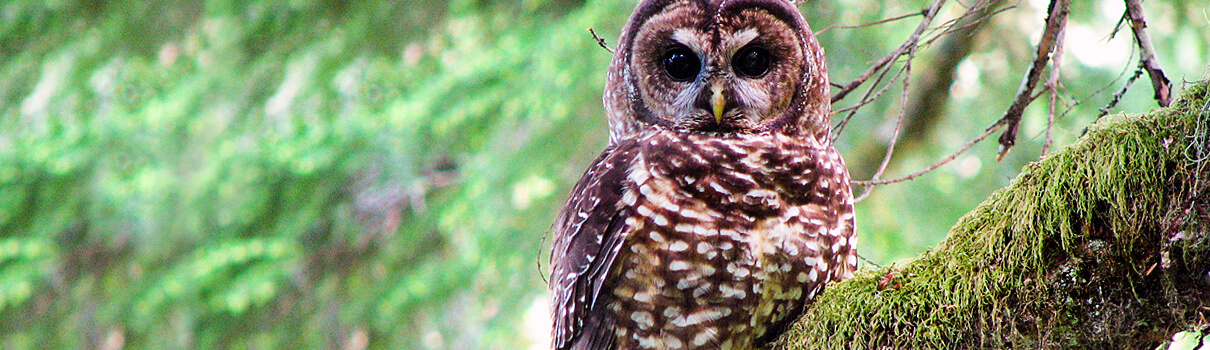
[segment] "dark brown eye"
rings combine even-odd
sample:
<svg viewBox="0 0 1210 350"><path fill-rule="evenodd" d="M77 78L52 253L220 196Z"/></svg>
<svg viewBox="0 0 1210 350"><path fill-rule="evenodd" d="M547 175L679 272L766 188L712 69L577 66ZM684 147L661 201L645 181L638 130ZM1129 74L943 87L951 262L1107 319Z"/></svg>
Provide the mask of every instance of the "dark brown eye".
<svg viewBox="0 0 1210 350"><path fill-rule="evenodd" d="M732 64L737 73L743 76L750 77L759 77L767 73L774 57L766 48L755 46L750 46L742 49L734 56Z"/></svg>
<svg viewBox="0 0 1210 350"><path fill-rule="evenodd" d="M665 52L662 61L664 69L668 76L674 80L679 81L688 81L693 79L701 71L701 64L700 60L694 52L687 47L682 45L677 45Z"/></svg>

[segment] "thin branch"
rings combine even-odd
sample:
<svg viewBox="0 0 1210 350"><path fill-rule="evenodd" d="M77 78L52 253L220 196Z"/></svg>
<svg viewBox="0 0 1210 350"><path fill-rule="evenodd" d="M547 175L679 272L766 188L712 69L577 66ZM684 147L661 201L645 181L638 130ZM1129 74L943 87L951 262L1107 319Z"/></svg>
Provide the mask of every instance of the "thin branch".
<svg viewBox="0 0 1210 350"><path fill-rule="evenodd" d="M955 30L967 28L986 20L1013 7L1011 6L997 10L989 14L984 12L982 8L993 2L986 2L982 1L959 18L950 20L932 29L939 32L934 35L925 35L924 33L908 40L901 47L913 50L930 45L939 38L954 34ZM872 97L870 93L879 87L893 65L894 61L884 62L880 61L870 68L859 80L863 83L869 79L868 75L877 72L878 76L859 102L844 108L833 110L833 114L847 113L833 129L833 140L837 139L847 124L855 115L857 110L879 98L889 89L890 85L884 85ZM844 90L847 86L834 82L830 82L831 87ZM903 55L893 53L883 58L895 60ZM889 80L893 82L898 79L903 73L902 67L897 75ZM916 45L911 45L912 40L916 41Z"/></svg>
<svg viewBox="0 0 1210 350"><path fill-rule="evenodd" d="M878 180L882 175L886 169L891 159L903 128L906 117L906 109L900 108L895 128L889 141L883 158L876 172L871 178L872 182ZM903 84L901 96L900 106L906 106L909 92L910 91L911 65L912 59L915 55L915 46L908 53L908 58L904 64L903 73ZM863 194L853 201L860 202L867 198L873 192L873 186L867 186Z"/></svg>
<svg viewBox="0 0 1210 350"><path fill-rule="evenodd" d="M906 42L886 56L881 59L868 69L855 80L849 84L845 85L840 91L833 95L831 102L835 103L841 100L871 77L876 73L892 63L899 57L904 55L910 49L915 47L920 39L921 35L929 26L938 13L940 8L947 0L935 0L929 7L923 11L923 20Z"/></svg>
<svg viewBox="0 0 1210 350"><path fill-rule="evenodd" d="M858 258L867 264L871 265L875 268L880 268L883 266L865 257L859 253L860 254L857 254Z"/></svg>
<svg viewBox="0 0 1210 350"><path fill-rule="evenodd" d="M1128 18L1126 13L1123 13L1118 22L1114 25L1113 29L1106 40L1106 41L1111 40L1116 37L1116 36L1121 30L1123 26L1126 22Z"/></svg>
<svg viewBox="0 0 1210 350"><path fill-rule="evenodd" d="M902 182L913 179L938 168L952 161L979 142L985 139L1006 125L1000 122L997 122L988 127L984 133L969 141L954 153L949 156L926 168L906 176L890 179L880 180L854 181L850 182L854 185L868 186Z"/></svg>
<svg viewBox="0 0 1210 350"><path fill-rule="evenodd" d="M903 66L895 77L889 81L893 82L906 72L910 72L911 64L917 50L922 47L929 46L939 38L949 35L971 35L966 30L1004 11L1004 9L989 11L999 2L993 1L980 1L958 18L949 20L926 31L919 32L900 47L907 52L896 52L886 57L897 60L906 53L907 57ZM855 114L857 110L883 95L893 84L882 84L882 81L893 65L894 61L884 65L879 72L878 77L867 90L861 101L851 106L837 110L836 113L848 112L835 129L834 138L843 132L843 128ZM865 182L876 181L884 174L898 144L904 141L900 135L905 131L910 120L908 109L904 107L894 129L895 135L891 137L875 175ZM913 99L908 92L910 86L909 77L905 77L904 85L905 89L901 97L900 106L907 106L907 100ZM865 192L855 200L860 201L868 197L872 192L872 187L867 187ZM871 98L871 91L877 90L880 85L885 85ZM942 164L951 160L941 160ZM876 66L871 69L880 69Z"/></svg>
<svg viewBox="0 0 1210 350"><path fill-rule="evenodd" d="M1141 51L1140 58L1141 64L1148 74L1152 82L1155 99L1161 107L1168 107L1172 100L1171 91L1172 87L1168 78L1164 75L1154 51L1149 35L1146 30L1146 24L1140 0L1126 0L1126 15L1129 19L1136 42Z"/></svg>
<svg viewBox="0 0 1210 350"><path fill-rule="evenodd" d="M868 88L860 101L854 105L834 111L834 113L847 112L846 116L841 120L833 130L832 141L837 140L839 136L843 131L849 122L855 115L858 109L872 102L880 97L889 90L892 84L883 85L881 89L876 93L873 92L881 83L890 70L886 69L881 72L873 84ZM895 76L891 78L892 83L905 73L902 67Z"/></svg>
<svg viewBox="0 0 1210 350"><path fill-rule="evenodd" d="M919 46L927 46L931 45L933 41L938 40L947 35L957 31L977 25L1007 11L1016 9L1015 5L1006 6L989 13L981 15L977 18L968 20L968 16L981 12L980 7L989 6L996 3L989 1L981 1L973 7L969 8L965 14L960 17L950 20L937 27L944 29L941 33L922 42Z"/></svg>
<svg viewBox="0 0 1210 350"><path fill-rule="evenodd" d="M928 59L927 72L923 71L912 77L914 81L906 99L900 102L899 106L905 114L900 137L897 141L896 151L924 142L933 129L942 124L936 120L945 116L957 74L959 64L965 60L973 49L975 36L984 31L983 27L991 24L989 15L1001 8L1003 0L976 0L967 5L966 12L954 19L943 21L939 20L934 29L927 32L916 47L918 53L927 49L936 53ZM886 156L882 154L890 143L885 136L874 144L862 148L852 165L856 167L855 173L864 173L863 179L869 179ZM916 60L913 68L926 67ZM893 116L889 123L888 128L894 123ZM906 169L910 172L917 169ZM889 130L883 134L889 135Z"/></svg>
<svg viewBox="0 0 1210 350"><path fill-rule="evenodd" d="M1006 153L1015 145L1019 124L1024 110L1033 100L1035 96L1033 92L1050 57L1056 46L1058 34L1065 25L1069 12L1069 0L1051 0L1048 10L1049 15L1046 21L1046 28L1036 50L1035 57L1024 78L1014 101L999 122L1005 124L1008 128L999 139L1000 147L997 157L997 161L1001 160Z"/></svg>
<svg viewBox="0 0 1210 350"><path fill-rule="evenodd" d="M892 22L912 17L924 15L926 10L921 10L923 11L898 16L867 23L855 25L831 25L815 33L816 37L834 28L849 29L859 28L881 24Z"/></svg>
<svg viewBox="0 0 1210 350"><path fill-rule="evenodd" d="M1058 92L1056 88L1048 88L1050 92L1050 98L1048 104L1048 112L1047 125L1045 131L1045 137L1040 154L1043 155L1047 154L1053 142L1053 135L1052 137L1055 119L1055 114Z"/></svg>
<svg viewBox="0 0 1210 350"><path fill-rule="evenodd" d="M545 242L547 237L551 235L552 228L548 228L547 232L542 236L538 245L538 253L535 257L535 262L537 271L540 278L544 284L549 284L549 282L546 278L547 273L543 271L542 264L544 253Z"/></svg>
<svg viewBox="0 0 1210 350"><path fill-rule="evenodd" d="M590 27L588 30L592 36L599 46L603 48L612 54L614 50L608 47L604 39L597 34L594 29Z"/></svg>
<svg viewBox="0 0 1210 350"><path fill-rule="evenodd" d="M1072 99L1073 103L1066 108L1058 117L1058 119L1064 118L1075 110L1075 108L1087 101L1111 88L1114 83L1110 82L1102 86L1096 90L1078 99ZM1114 80L1115 82L1125 76L1129 70L1127 66L1122 69ZM1132 50L1131 56L1133 56L1133 52Z"/></svg>
<svg viewBox="0 0 1210 350"><path fill-rule="evenodd" d="M1041 154L1045 156L1053 142L1052 133L1055 121L1055 115L1059 94L1058 88L1061 69L1065 35L1065 23L1059 30L1057 35L1055 48L1052 55L1050 77L1043 89L1050 91L1050 99L1048 105L1048 119L1045 134L1045 139L1042 147Z"/></svg>
<svg viewBox="0 0 1210 350"><path fill-rule="evenodd" d="M833 114L847 113L833 129L833 142L837 139L847 124L855 115L857 110L879 98L889 89L891 85L885 85L871 96L871 92L875 90L881 84L893 65L894 61L888 62L881 61L870 68L859 80L863 83L869 79L868 75L877 72L878 76L859 102L844 108L833 110ZM901 47L914 51L921 47L931 45L935 40L948 34L953 34L954 30L968 27L985 20L1003 11L1003 8L991 14L983 15L976 19L966 20L973 14L980 12L978 8L972 8L965 14L957 19L950 20L936 28L942 31L929 37L917 36L906 41ZM903 55L893 53L884 57L884 59L897 59ZM905 72L902 67L894 78L890 78L891 83L895 81ZM846 86L830 81L831 86L844 89ZM912 40L916 41L916 45L909 45ZM956 23L964 23L960 26L955 27ZM833 103L838 102L834 99ZM979 4L987 4L983 2Z"/></svg>
<svg viewBox="0 0 1210 350"><path fill-rule="evenodd" d="M1142 64L1140 61L1140 66L1134 73L1112 97L1111 101L1105 106L1099 109L1101 113L1097 116L1097 120L1110 113L1113 108L1119 103L1132 84L1141 76L1143 72Z"/></svg>

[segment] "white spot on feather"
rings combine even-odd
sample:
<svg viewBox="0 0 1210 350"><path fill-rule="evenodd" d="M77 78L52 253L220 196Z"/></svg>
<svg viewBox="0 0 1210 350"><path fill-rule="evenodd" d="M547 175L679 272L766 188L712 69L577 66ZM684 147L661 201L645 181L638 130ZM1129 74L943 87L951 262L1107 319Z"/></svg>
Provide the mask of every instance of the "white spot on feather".
<svg viewBox="0 0 1210 350"><path fill-rule="evenodd" d="M720 193L725 195L729 195L732 193L723 187L717 182L711 182L709 185L711 188Z"/></svg>
<svg viewBox="0 0 1210 350"><path fill-rule="evenodd" d="M736 178L755 184L756 182L753 177L747 174L736 172L734 172L730 174Z"/></svg>
<svg viewBox="0 0 1210 350"><path fill-rule="evenodd" d="M696 334L692 342L696 346L702 346L711 340L715 339L716 335L709 331L704 330ZM713 330L713 328L709 328L709 330Z"/></svg>
<svg viewBox="0 0 1210 350"><path fill-rule="evenodd" d="M655 225L663 227L668 225L669 223L668 219L664 215L658 214L654 214L652 217L653 222Z"/></svg>
<svg viewBox="0 0 1210 350"><path fill-rule="evenodd" d="M649 185L645 184L639 186L639 192L645 196L649 196L650 198L654 192Z"/></svg>
<svg viewBox="0 0 1210 350"><path fill-rule="evenodd" d="M628 190L624 192L622 200L628 206L634 206L637 202L637 195L633 190Z"/></svg>
<svg viewBox="0 0 1210 350"><path fill-rule="evenodd" d="M645 206L639 206L635 209L640 216L649 217L653 214L653 211L649 208Z"/></svg>
<svg viewBox="0 0 1210 350"><path fill-rule="evenodd" d="M724 284L719 285L719 290L724 298L728 298L743 299L747 297L747 293L743 290L734 288Z"/></svg>
<svg viewBox="0 0 1210 350"><path fill-rule="evenodd" d="M664 344L667 349L681 349L683 345L680 339L674 336L670 335L665 335Z"/></svg>

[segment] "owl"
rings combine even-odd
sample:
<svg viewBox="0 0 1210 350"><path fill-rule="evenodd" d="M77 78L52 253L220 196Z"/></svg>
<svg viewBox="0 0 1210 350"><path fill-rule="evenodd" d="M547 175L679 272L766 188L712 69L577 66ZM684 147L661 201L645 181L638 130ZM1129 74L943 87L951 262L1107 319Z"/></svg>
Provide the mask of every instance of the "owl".
<svg viewBox="0 0 1210 350"><path fill-rule="evenodd" d="M789 0L641 0L622 32L607 77L604 102L610 128L609 144L579 180L553 226L550 287L553 349L748 349L763 346L784 332L828 282L851 277L856 269L853 205L847 170L829 138L829 85L823 52L798 9Z"/></svg>

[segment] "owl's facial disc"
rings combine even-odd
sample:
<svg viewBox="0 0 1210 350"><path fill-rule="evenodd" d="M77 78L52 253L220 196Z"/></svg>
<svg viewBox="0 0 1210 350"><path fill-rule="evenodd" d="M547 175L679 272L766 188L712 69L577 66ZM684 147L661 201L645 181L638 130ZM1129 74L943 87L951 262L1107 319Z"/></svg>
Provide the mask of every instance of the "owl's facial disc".
<svg viewBox="0 0 1210 350"><path fill-rule="evenodd" d="M637 84L639 101L646 113L641 120L681 130L711 132L756 132L769 129L774 121L786 113L799 87L807 62L803 59L802 40L794 29L764 8L748 7L733 9L707 10L687 2L669 5L676 8L655 15L637 32L630 67L638 78Z"/></svg>

